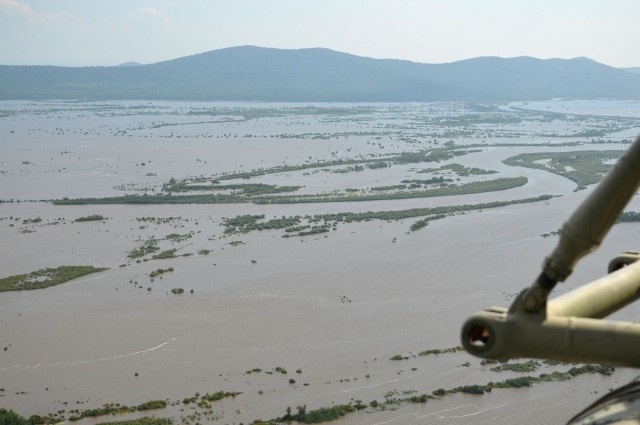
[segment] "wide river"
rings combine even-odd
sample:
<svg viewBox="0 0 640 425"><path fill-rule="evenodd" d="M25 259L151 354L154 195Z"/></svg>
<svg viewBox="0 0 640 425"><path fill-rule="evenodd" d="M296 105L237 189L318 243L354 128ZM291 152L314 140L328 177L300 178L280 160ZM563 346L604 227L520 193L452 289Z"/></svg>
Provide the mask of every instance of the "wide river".
<svg viewBox="0 0 640 425"><path fill-rule="evenodd" d="M542 235L557 230L594 186L575 192L575 182L547 171L505 165L502 160L520 153L624 149L640 129L639 103L557 102L472 107L464 104L279 104L134 102L128 103L1 102L0 109L0 213L0 278L63 265L94 265L110 269L43 290L0 292L0 405L27 417L94 408L110 403L136 405L149 400L168 400L173 406L148 413L178 420L203 409L176 402L200 392L231 391L242 394L212 403L213 415L197 418L199 422L237 423L283 416L288 406L306 405L312 409L362 400L366 404L387 399L521 376L516 372L495 372L465 351L418 357L420 350L460 346L460 328L466 317L489 306L508 306L516 293L531 283L559 239ZM427 175L416 171L455 163L498 173L459 178L463 181L525 176L529 182L514 189L465 195L381 201L283 204L53 205L51 199L157 193L170 180L332 159L371 158L443 146L450 141L458 146L486 144L462 156L436 163L402 164L356 172L309 169L258 176L250 182L303 186L298 193L329 193L350 188L365 190ZM611 376L585 374L564 382L539 383L529 388L495 390L485 395L456 394L422 404L388 404L386 410L367 408L339 419L341 424L495 424L562 423L609 390L633 380L638 371L620 368ZM265 214L266 219L336 212L363 212L505 201L554 194L550 200L477 210L436 220L417 232L408 229L419 218L338 223L331 232L283 239L283 230L266 230L226 236L222 219L244 214ZM616 224L599 249L579 263L573 275L557 288L561 293L604 275L609 260L620 252L639 248L640 223ZM162 250L176 249L177 258L136 262L127 254L153 236ZM632 304L612 318L637 322L640 309ZM543 365L533 375L572 367ZM92 213L106 217L101 221L73 222ZM151 280L150 271L170 267L174 270ZM627 210L640 210L640 197L634 196ZM185 288L185 294L173 295L172 288ZM396 353L408 358L400 361L389 360ZM130 416L100 417L101 422Z"/></svg>

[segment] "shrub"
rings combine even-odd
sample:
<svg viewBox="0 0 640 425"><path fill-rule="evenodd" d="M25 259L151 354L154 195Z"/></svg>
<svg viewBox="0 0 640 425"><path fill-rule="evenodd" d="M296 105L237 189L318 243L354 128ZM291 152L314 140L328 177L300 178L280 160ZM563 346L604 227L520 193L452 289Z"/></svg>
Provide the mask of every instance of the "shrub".
<svg viewBox="0 0 640 425"><path fill-rule="evenodd" d="M141 404L136 407L136 410L141 411L155 409L164 408L167 406L167 402L163 400L152 400Z"/></svg>
<svg viewBox="0 0 640 425"><path fill-rule="evenodd" d="M32 423L28 420L19 415L11 410L7 410L3 408L0 411L0 424L5 425L31 425Z"/></svg>
<svg viewBox="0 0 640 425"><path fill-rule="evenodd" d="M483 386L479 385L467 385L469 386L464 386L460 388L460 392L466 393L469 394L484 394L485 390Z"/></svg>

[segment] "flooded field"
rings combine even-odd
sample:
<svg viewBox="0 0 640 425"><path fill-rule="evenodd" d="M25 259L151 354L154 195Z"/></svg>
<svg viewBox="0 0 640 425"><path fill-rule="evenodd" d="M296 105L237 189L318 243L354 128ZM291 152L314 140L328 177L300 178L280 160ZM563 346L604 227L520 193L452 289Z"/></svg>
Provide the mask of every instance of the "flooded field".
<svg viewBox="0 0 640 425"><path fill-rule="evenodd" d="M36 415L86 424L149 415L174 418L174 423L246 423L277 418L306 404L308 411L342 405L358 406L336 424L460 424L563 423L594 399L637 376L634 370L617 368L612 375L585 373L565 381L539 382L524 388L500 388L481 395L445 390L570 369L578 366L537 362L526 372L514 370L493 371L497 366L457 350L461 325L470 314L493 305L508 306L516 293L532 282L557 240L556 231L594 185L580 182L575 163L544 169L567 152L589 152L587 171L600 176L596 165L609 165L640 131L639 103L553 101L505 104L294 104L129 102L0 102L0 279L63 266L95 266L109 269L43 289L0 292L0 405L26 417ZM558 287L559 294L605 274L608 261L621 251L639 249L640 222L616 224L598 251L582 260L569 280ZM164 401L162 408L95 418L85 412L115 403L136 407L151 400ZM545 153L541 168L507 165L502 161L524 153ZM613 318L636 321L640 308L631 305ZM636 195L627 210L640 211L640 200ZM202 394L227 393L203 402Z"/></svg>

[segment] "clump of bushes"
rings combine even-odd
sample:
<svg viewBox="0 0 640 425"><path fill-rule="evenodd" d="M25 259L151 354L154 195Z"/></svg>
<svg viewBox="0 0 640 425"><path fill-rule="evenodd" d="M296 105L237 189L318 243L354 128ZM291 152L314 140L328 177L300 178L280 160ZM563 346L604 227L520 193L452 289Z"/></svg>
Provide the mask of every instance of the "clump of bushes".
<svg viewBox="0 0 640 425"><path fill-rule="evenodd" d="M453 353L455 352L462 351L465 349L461 346L455 346L457 347L453 347L441 349L431 349L422 351L417 354L420 356L425 356L437 354Z"/></svg>
<svg viewBox="0 0 640 425"><path fill-rule="evenodd" d="M84 216L86 217L80 217L76 219L75 218L75 222L97 221L102 221L106 219L104 216L97 214L93 214L95 215Z"/></svg>
<svg viewBox="0 0 640 425"><path fill-rule="evenodd" d="M207 393L201 396L201 399L209 402L218 401L224 398L229 397L235 397L242 393L236 392L226 392L222 390L214 393Z"/></svg>
<svg viewBox="0 0 640 425"><path fill-rule="evenodd" d="M408 359L409 358L401 355L401 354L397 354L393 356L389 359L392 360L396 361Z"/></svg>
<svg viewBox="0 0 640 425"><path fill-rule="evenodd" d="M468 386L463 386L459 388L459 392L470 394L484 394L485 392L485 387L480 385L466 385Z"/></svg>
<svg viewBox="0 0 640 425"><path fill-rule="evenodd" d="M161 252L158 254L152 256L153 261L154 260L163 259L175 258L176 256L175 254L177 250L175 249L169 249L171 250L166 250Z"/></svg>
<svg viewBox="0 0 640 425"><path fill-rule="evenodd" d="M0 408L0 424L7 425L33 425L37 422L32 422L32 421L24 418L11 410L7 410L3 408Z"/></svg>
<svg viewBox="0 0 640 425"><path fill-rule="evenodd" d="M538 361L530 360L523 363L517 363L505 364L497 366L491 369L492 371L497 372L507 371L522 372L527 373L536 371L541 365Z"/></svg>
<svg viewBox="0 0 640 425"><path fill-rule="evenodd" d="M336 420L356 410L351 404L344 404L330 407L321 408L314 410L307 411L306 405L300 406L297 407L297 411L294 415L290 407L287 408L287 413L276 421L281 422L286 422L295 421L308 424L326 422Z"/></svg>
<svg viewBox="0 0 640 425"><path fill-rule="evenodd" d="M159 251L158 240L152 237L146 241L140 246L135 248L128 253L128 257L131 259L136 259L144 256Z"/></svg>
<svg viewBox="0 0 640 425"><path fill-rule="evenodd" d="M173 267L170 267L166 269L159 268L151 272L149 275L150 278L154 278L164 273L171 272L175 271Z"/></svg>

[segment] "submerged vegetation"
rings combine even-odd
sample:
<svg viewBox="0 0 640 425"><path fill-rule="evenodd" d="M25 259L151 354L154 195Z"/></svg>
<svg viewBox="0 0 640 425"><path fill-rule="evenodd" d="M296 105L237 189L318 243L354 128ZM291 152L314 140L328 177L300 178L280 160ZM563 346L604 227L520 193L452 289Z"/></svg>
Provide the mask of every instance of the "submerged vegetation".
<svg viewBox="0 0 640 425"><path fill-rule="evenodd" d="M309 424L328 422L337 420L349 414L362 410L372 411L394 409L403 404L425 403L458 394L482 395L497 389L516 389L530 387L535 384L569 380L583 374L599 374L611 377L616 368L605 365L588 365L576 365L565 371L555 371L534 376L523 376L497 381L492 381L485 384L467 384L447 389L442 387L422 393L414 390L406 390L401 393L395 390L388 391L384 396L384 401L373 400L367 403L360 400L353 400L345 404L338 404L309 410L306 405L299 405L295 412L288 406L283 416L267 420L257 419L251 422L255 425L273 425L294 422ZM132 413L182 405L205 410L205 416L211 413L211 404L229 397L234 398L242 394L241 392L221 391L196 395L170 403L164 400L152 400L136 406L129 406L118 403L107 403L98 408L69 410L70 416L66 419L72 422L88 417ZM5 409L0 409L0 423L11 425L53 424L65 420L64 411L42 417L34 415L27 419ZM491 370L500 371L507 370L521 372L528 372L536 370L542 366L540 362L530 360L523 363L506 363ZM171 425L171 418L144 418L108 423L119 425ZM460 352L462 347L450 348L426 350L418 354L422 356ZM244 373L248 374L262 372L262 368L255 368ZM274 371L286 374L286 370L277 366ZM399 360L409 358L396 355L390 360ZM188 423L188 419L184 416L181 421ZM201 416L197 412L195 417ZM544 362L550 364L554 362Z"/></svg>
<svg viewBox="0 0 640 425"><path fill-rule="evenodd" d="M62 267L41 269L27 274L15 275L0 279L0 292L7 291L13 291L39 289L61 284L74 279L90 274L106 270L108 268L104 268L89 266L60 266Z"/></svg>
<svg viewBox="0 0 640 425"><path fill-rule="evenodd" d="M592 374L596 373L608 376L612 375L615 370L612 366L596 365L573 366L565 372L555 371L551 373L544 373L537 376L523 376L485 384L471 384L459 386L448 389L440 388L420 394L416 391L404 391L402 394L407 396L403 397L396 391L390 391L384 396L385 402L374 400L366 404L359 400L347 404L343 404L307 411L306 405L299 406L294 414L289 406L284 416L266 421L256 420L254 425L263 424L274 425L279 423L295 421L301 423L320 423L336 420L348 414L362 409L379 410L384 410L403 404L422 403L461 393L465 394L480 395L491 392L496 389L516 389L530 387L535 384L540 383L559 381L565 381L583 374Z"/></svg>
<svg viewBox="0 0 640 425"><path fill-rule="evenodd" d="M231 218L223 218L222 223L225 228L224 235L231 235L241 233L246 233L257 230L282 229L286 232L285 237L300 236L327 232L334 228L339 222L346 223L376 220L399 220L418 217L427 217L411 225L410 230L415 231L425 227L429 221L442 219L449 215L477 210L503 207L510 205L545 201L554 197L550 195L542 195L537 197L477 204L447 206L427 208L417 208L402 210L372 211L359 213L349 212L287 217L265 221L265 215L242 215Z"/></svg>
<svg viewBox="0 0 640 425"><path fill-rule="evenodd" d="M146 240L143 244L133 249L127 254L130 259L137 259L145 256L151 254L160 250L157 238L151 237Z"/></svg>

